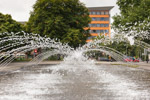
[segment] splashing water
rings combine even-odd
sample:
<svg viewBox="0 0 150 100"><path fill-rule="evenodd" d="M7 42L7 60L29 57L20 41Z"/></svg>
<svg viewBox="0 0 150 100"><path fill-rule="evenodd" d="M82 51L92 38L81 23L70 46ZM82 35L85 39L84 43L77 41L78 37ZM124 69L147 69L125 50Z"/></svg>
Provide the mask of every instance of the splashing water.
<svg viewBox="0 0 150 100"><path fill-rule="evenodd" d="M108 41L108 39L104 39L96 41L91 42L75 50L67 45L68 44L63 44L52 39L24 33L24 36L20 36L13 34L8 37L3 38L0 40L1 46L1 56L0 56L3 60L0 66L7 66L15 57L15 53L26 52L32 50L36 48L41 48L47 51L40 54L27 64L25 68L21 70L16 71L10 74L0 76L0 100L31 100L29 99L37 100L117 100L127 99L130 100L136 99L137 100L146 99L150 99L150 77L149 79L150 73L144 70L125 67L123 67L120 65L109 65L111 64L106 65L100 64L102 65L95 65L96 61L90 59L85 53L89 51L96 50L107 53L107 54L113 56L115 60L121 61L124 56L123 54L111 48L103 46L97 44ZM63 62L57 65L43 65L31 66L38 64L45 59L54 54L62 54L66 55ZM10 42L6 45L2 45L8 42ZM16 43L22 42L20 45ZM147 47L148 45L144 46Z"/></svg>

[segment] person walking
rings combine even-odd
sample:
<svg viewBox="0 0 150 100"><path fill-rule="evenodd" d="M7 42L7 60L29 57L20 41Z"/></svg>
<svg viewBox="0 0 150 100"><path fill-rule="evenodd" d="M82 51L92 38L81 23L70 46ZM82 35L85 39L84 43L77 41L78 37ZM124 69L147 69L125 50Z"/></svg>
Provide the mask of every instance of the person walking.
<svg viewBox="0 0 150 100"><path fill-rule="evenodd" d="M148 54L146 58L147 64L149 61L149 59Z"/></svg>
<svg viewBox="0 0 150 100"><path fill-rule="evenodd" d="M132 58L132 59L134 63L135 57L135 56Z"/></svg>

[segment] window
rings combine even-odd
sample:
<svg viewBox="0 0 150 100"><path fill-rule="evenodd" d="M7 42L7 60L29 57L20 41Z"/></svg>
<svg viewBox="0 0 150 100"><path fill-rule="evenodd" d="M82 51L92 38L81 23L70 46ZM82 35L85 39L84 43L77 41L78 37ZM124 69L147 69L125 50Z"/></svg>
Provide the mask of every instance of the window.
<svg viewBox="0 0 150 100"><path fill-rule="evenodd" d="M95 38L95 36L90 36L92 37L88 37L88 40Z"/></svg>
<svg viewBox="0 0 150 100"><path fill-rule="evenodd" d="M110 31L108 30L104 30L105 33L108 33Z"/></svg>
<svg viewBox="0 0 150 100"><path fill-rule="evenodd" d="M95 14L93 13L95 12L91 11L91 15Z"/></svg>
<svg viewBox="0 0 150 100"><path fill-rule="evenodd" d="M109 24L89 24L89 27L109 27Z"/></svg>
<svg viewBox="0 0 150 100"><path fill-rule="evenodd" d="M96 15L96 12L93 12L93 15Z"/></svg>
<svg viewBox="0 0 150 100"><path fill-rule="evenodd" d="M105 28L106 26L107 28L107 24L103 24Z"/></svg>
<svg viewBox="0 0 150 100"><path fill-rule="evenodd" d="M105 24L102 24L102 27L105 27Z"/></svg>
<svg viewBox="0 0 150 100"><path fill-rule="evenodd" d="M93 33L97 33L97 29L96 31L95 29Z"/></svg>
<svg viewBox="0 0 150 100"><path fill-rule="evenodd" d="M94 17L93 16L92 21L96 21L96 18Z"/></svg>
<svg viewBox="0 0 150 100"><path fill-rule="evenodd" d="M100 12L97 12L97 15L100 15Z"/></svg>
<svg viewBox="0 0 150 100"><path fill-rule="evenodd" d="M100 30L100 33L104 33L104 30Z"/></svg>
<svg viewBox="0 0 150 100"><path fill-rule="evenodd" d="M104 15L104 12L102 10L101 15Z"/></svg>
<svg viewBox="0 0 150 100"><path fill-rule="evenodd" d="M97 24L97 27L100 27L100 24Z"/></svg>
<svg viewBox="0 0 150 100"><path fill-rule="evenodd" d="M95 31L98 33L100 33L100 30Z"/></svg>
<svg viewBox="0 0 150 100"><path fill-rule="evenodd" d="M109 25L108 24L104 24L104 27L109 27Z"/></svg>
<svg viewBox="0 0 150 100"><path fill-rule="evenodd" d="M96 30L92 30L94 34L95 32L96 34Z"/></svg>
<svg viewBox="0 0 150 100"><path fill-rule="evenodd" d="M104 21L104 17L101 17L100 20L103 21Z"/></svg>
<svg viewBox="0 0 150 100"><path fill-rule="evenodd" d="M93 24L92 27L96 27L96 24Z"/></svg>
<svg viewBox="0 0 150 100"><path fill-rule="evenodd" d="M109 21L109 18L104 18L104 21Z"/></svg>
<svg viewBox="0 0 150 100"><path fill-rule="evenodd" d="M105 11L105 15L109 15L109 12L107 11Z"/></svg>
<svg viewBox="0 0 150 100"><path fill-rule="evenodd" d="M97 21L100 21L100 18L98 16Z"/></svg>

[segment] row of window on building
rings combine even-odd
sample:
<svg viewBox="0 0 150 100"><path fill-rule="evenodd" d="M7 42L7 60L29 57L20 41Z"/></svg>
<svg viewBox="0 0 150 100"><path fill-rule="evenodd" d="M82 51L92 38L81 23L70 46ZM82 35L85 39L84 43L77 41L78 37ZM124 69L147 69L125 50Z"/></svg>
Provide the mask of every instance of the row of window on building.
<svg viewBox="0 0 150 100"><path fill-rule="evenodd" d="M109 18L107 17L92 17L92 21L109 21Z"/></svg>
<svg viewBox="0 0 150 100"><path fill-rule="evenodd" d="M96 38L98 36L91 36L86 39L89 40ZM110 35L107 34L97 34L103 36L105 37Z"/></svg>
<svg viewBox="0 0 150 100"><path fill-rule="evenodd" d="M109 24L89 24L89 27L109 27Z"/></svg>
<svg viewBox="0 0 150 100"><path fill-rule="evenodd" d="M109 30L90 30L90 33L109 33Z"/></svg>
<svg viewBox="0 0 150 100"><path fill-rule="evenodd" d="M109 15L109 12L107 11L90 11L89 14L92 15Z"/></svg>
<svg viewBox="0 0 150 100"><path fill-rule="evenodd" d="M91 36L86 39L90 40L93 39L97 36Z"/></svg>

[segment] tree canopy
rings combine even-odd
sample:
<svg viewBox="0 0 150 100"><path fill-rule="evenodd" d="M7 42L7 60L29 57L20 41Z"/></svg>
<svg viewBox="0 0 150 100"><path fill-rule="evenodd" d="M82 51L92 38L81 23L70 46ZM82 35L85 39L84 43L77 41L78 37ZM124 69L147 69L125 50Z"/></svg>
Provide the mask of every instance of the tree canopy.
<svg viewBox="0 0 150 100"><path fill-rule="evenodd" d="M22 27L21 24L12 19L11 15L5 14L7 15L5 15L1 13L0 14L0 33L9 32L9 33L12 32L17 32L22 31Z"/></svg>
<svg viewBox="0 0 150 100"><path fill-rule="evenodd" d="M130 31L131 33L129 34L136 37L136 38L140 36L140 35L145 36L147 36L148 41L150 38L150 17L149 19L150 13L150 0L118 0L117 3L119 7L120 11L120 15L117 15L113 16L114 21L113 24L113 28L119 30L119 31L123 31L127 33L128 32ZM137 34L138 33L140 34Z"/></svg>
<svg viewBox="0 0 150 100"><path fill-rule="evenodd" d="M142 48L139 46L135 44L131 45L131 44L127 37L124 36L126 35L120 34L115 34L114 37L111 38L111 41L110 39L103 36L98 37L97 39L104 39L104 41L98 45L109 47L114 49L120 52L125 55L129 56L133 56L131 57L135 56L137 58L142 57L141 52L143 52L143 48Z"/></svg>
<svg viewBox="0 0 150 100"><path fill-rule="evenodd" d="M42 36L48 36L51 38L56 38L60 40L62 42L68 42L70 46L75 47L79 46L79 44L83 45L86 41L86 39L89 35L88 30L84 30L85 27L88 27L88 23L89 23L91 19L90 19L88 10L83 3L82 3L78 0L37 0L33 7L33 12L32 10L31 15L27 24L27 28L26 26L27 32L29 32L36 33L41 35Z"/></svg>

